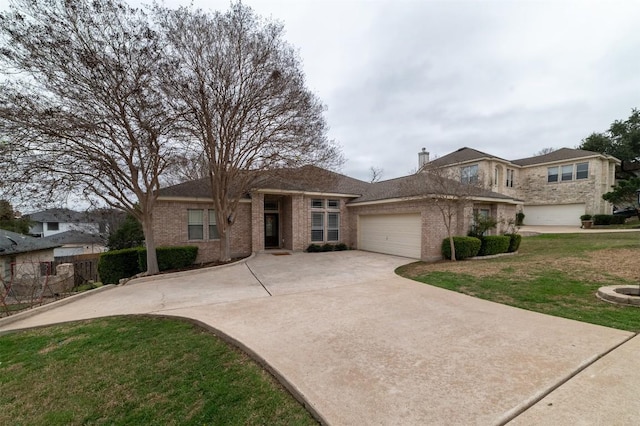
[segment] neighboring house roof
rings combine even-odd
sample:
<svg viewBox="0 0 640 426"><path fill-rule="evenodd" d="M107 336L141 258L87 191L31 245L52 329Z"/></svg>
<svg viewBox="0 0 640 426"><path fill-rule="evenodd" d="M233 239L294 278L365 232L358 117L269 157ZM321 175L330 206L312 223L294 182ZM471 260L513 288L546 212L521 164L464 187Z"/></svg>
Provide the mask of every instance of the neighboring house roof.
<svg viewBox="0 0 640 426"><path fill-rule="evenodd" d="M88 223L96 221L90 217L86 212L79 212L63 208L55 208L29 214L27 215L29 219L34 222L44 222L81 223Z"/></svg>
<svg viewBox="0 0 640 426"><path fill-rule="evenodd" d="M443 166L461 163L483 159L495 159L507 162L509 161L496 156L467 147L463 147L453 152L427 163L434 166Z"/></svg>
<svg viewBox="0 0 640 426"><path fill-rule="evenodd" d="M98 235L86 232L75 230L71 230L41 238L44 240L61 245L72 244L99 244L104 245L105 243L103 238Z"/></svg>
<svg viewBox="0 0 640 426"><path fill-rule="evenodd" d="M422 173L412 175L371 184L366 192L360 197L350 202L349 204L355 204L365 202L433 195L456 195L443 193L441 189L443 185L435 185L427 174ZM479 188L475 188L469 192L471 198L477 197L497 199L508 201L516 200L514 198L502 194ZM446 187L451 189L452 193L459 192L455 189L466 184L453 180L448 180Z"/></svg>
<svg viewBox="0 0 640 426"><path fill-rule="evenodd" d="M369 183L314 166L309 165L298 168L273 170L258 172L252 172L255 176L250 186L253 190L270 190L333 193L360 195L368 188ZM177 197L210 199L212 197L211 184L208 178L186 182L160 189L158 193L159 197Z"/></svg>
<svg viewBox="0 0 640 426"><path fill-rule="evenodd" d="M595 156L602 156L603 154L591 151L567 148L562 148L555 151L542 155L520 159L512 161L512 163L522 166L528 166L561 161L570 160ZM606 156L612 159L617 160L614 157Z"/></svg>
<svg viewBox="0 0 640 426"><path fill-rule="evenodd" d="M41 238L36 238L21 234L0 229L0 256L44 250L60 247L61 244Z"/></svg>

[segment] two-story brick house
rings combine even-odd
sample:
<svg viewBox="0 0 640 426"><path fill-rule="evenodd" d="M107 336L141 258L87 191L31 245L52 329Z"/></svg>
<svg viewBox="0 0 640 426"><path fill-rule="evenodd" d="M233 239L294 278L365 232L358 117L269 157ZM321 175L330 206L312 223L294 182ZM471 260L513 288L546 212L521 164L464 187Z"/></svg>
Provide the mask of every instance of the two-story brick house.
<svg viewBox="0 0 640 426"><path fill-rule="evenodd" d="M460 181L479 180L486 189L521 200L519 207L525 214L525 225L580 225L579 217L584 214L611 214L613 206L602 199L602 195L610 191L615 182L615 168L621 161L611 156L589 151L575 149L563 148L547 154L514 160L507 160L466 147L431 161L423 157L420 163L450 169Z"/></svg>
<svg viewBox="0 0 640 426"><path fill-rule="evenodd" d="M270 249L305 250L310 244L345 243L348 247L427 260L439 259L442 240L448 235L443 218L434 201L449 196L436 188L422 173L376 183L369 183L315 167L307 166L297 169L283 170L256 178L251 190L242 196L230 232L231 256L241 256ZM198 262L209 262L217 259L220 247L211 189L208 178L160 189L154 215L155 242L159 245L195 245L199 247ZM480 190L460 204L453 221L453 234L466 236L474 209L484 209L497 218L508 219L515 216L517 201L513 197L488 190Z"/></svg>

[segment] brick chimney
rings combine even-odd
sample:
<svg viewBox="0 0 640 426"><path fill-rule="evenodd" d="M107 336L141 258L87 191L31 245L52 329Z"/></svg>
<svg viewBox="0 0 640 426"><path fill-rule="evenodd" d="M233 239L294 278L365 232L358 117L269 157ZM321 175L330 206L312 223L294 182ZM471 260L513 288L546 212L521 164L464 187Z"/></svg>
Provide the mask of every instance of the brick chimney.
<svg viewBox="0 0 640 426"><path fill-rule="evenodd" d="M426 151L426 148L423 147L421 152L418 153L419 161L419 169L420 169L429 162L429 152Z"/></svg>

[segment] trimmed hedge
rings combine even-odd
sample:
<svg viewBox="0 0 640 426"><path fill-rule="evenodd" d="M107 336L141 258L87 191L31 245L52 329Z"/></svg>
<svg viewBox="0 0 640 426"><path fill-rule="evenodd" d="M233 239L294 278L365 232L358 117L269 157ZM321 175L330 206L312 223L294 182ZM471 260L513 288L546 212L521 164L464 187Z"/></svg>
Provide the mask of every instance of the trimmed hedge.
<svg viewBox="0 0 640 426"><path fill-rule="evenodd" d="M311 244L306 249L307 253L318 252L341 251L347 250L349 249L347 245L343 243L339 243L334 245L329 243L323 244L325 245Z"/></svg>
<svg viewBox="0 0 640 426"><path fill-rule="evenodd" d="M139 252L143 248L127 248L129 249L114 250L102 253L100 256L98 266L98 273L103 284L117 284L120 279L130 277L140 272L138 256Z"/></svg>
<svg viewBox="0 0 640 426"><path fill-rule="evenodd" d="M481 244L480 238L470 237L454 236L453 238L456 256L457 261L467 258L476 256L480 250ZM442 243L441 250L443 257L447 259L451 259L451 251L449 238L445 238Z"/></svg>
<svg viewBox="0 0 640 426"><path fill-rule="evenodd" d="M511 239L510 237L502 235L496 235L494 236L485 236L481 237L481 247L479 251L478 256L486 256L504 253L506 253L510 245Z"/></svg>
<svg viewBox="0 0 640 426"><path fill-rule="evenodd" d="M174 247L157 247L156 252L160 272L161 271L184 268L193 264L197 256L198 247L194 246L178 246ZM147 266L146 249L140 249L138 257L139 267L140 271L143 271L147 270Z"/></svg>
<svg viewBox="0 0 640 426"><path fill-rule="evenodd" d="M507 235L510 239L510 243L507 252L510 253L516 252L518 250L521 243L522 237L520 234L505 234L506 237Z"/></svg>
<svg viewBox="0 0 640 426"><path fill-rule="evenodd" d="M593 216L594 225L605 225L620 224L624 224L626 219L625 216L621 215L620 215L597 214Z"/></svg>
<svg viewBox="0 0 640 426"><path fill-rule="evenodd" d="M109 251L101 254L98 266L98 273L103 284L115 284L119 283L120 279L131 277L147 269L146 256L146 249L142 247ZM182 246L180 247L158 247L156 250L158 261L159 270L163 271L188 267L194 263L196 258L198 249L194 246Z"/></svg>

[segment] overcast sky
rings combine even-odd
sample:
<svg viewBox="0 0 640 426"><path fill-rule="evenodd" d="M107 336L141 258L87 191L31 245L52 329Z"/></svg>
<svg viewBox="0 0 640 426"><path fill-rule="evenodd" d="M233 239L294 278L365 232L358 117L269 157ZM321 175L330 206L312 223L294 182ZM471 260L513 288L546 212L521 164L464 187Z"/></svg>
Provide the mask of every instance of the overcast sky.
<svg viewBox="0 0 640 426"><path fill-rule="evenodd" d="M308 87L326 103L330 137L341 145L347 160L342 172L367 181L371 165L383 169L383 180L409 174L417 165L417 154L423 146L434 156L442 156L461 147L467 146L510 160L531 156L544 147L575 147L593 131L605 131L613 120L628 118L632 108L640 107L640 33L636 30L640 17L640 2L534 1L445 1L245 0L257 13L284 22L287 40L300 51ZM194 5L206 9L227 10L230 1L193 0ZM190 0L165 0L166 6L189 5Z"/></svg>

